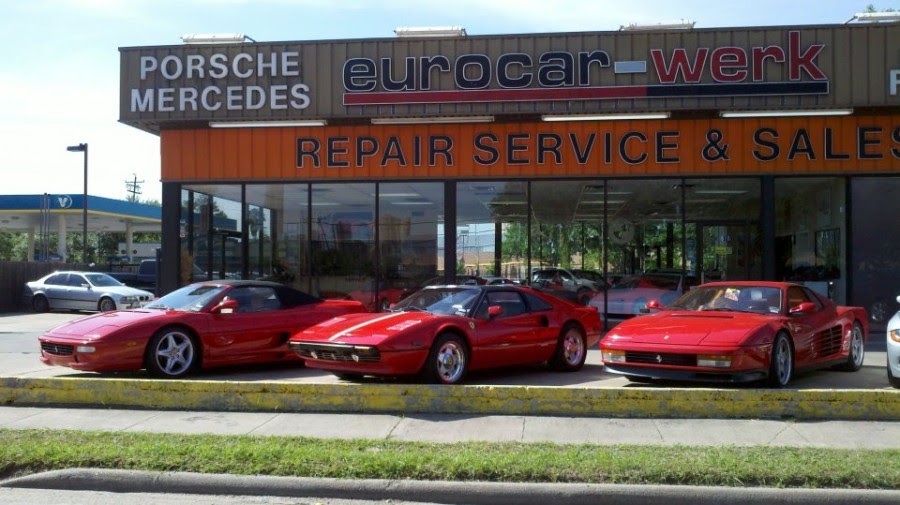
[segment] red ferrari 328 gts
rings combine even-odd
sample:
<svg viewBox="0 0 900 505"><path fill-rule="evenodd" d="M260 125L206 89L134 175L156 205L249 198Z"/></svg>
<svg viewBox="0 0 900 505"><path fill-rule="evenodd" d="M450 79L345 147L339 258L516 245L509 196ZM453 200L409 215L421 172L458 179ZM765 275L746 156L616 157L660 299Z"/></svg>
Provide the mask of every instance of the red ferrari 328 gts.
<svg viewBox="0 0 900 505"><path fill-rule="evenodd" d="M406 376L420 374L425 381L446 384L460 383L468 371L524 364L549 362L551 367L563 371L578 371L584 364L588 347L597 344L602 327L597 311L528 288L512 285L456 285L426 287L403 300L386 313L349 314L310 327L295 334L288 343L289 347L304 358L308 367L326 369L343 378L354 379L367 375Z"/></svg>
<svg viewBox="0 0 900 505"><path fill-rule="evenodd" d="M48 365L66 366L81 371L136 371L145 368L154 375L166 378L182 377L196 368L290 360L300 362L296 354L288 350L286 343L293 332L339 315L366 311L361 302L345 300L323 300L280 284L262 281L207 281L186 286L156 300L141 309L107 312L74 320L53 329L39 337L42 362Z"/></svg>
<svg viewBox="0 0 900 505"><path fill-rule="evenodd" d="M858 371L864 362L864 345L868 332L867 314L863 308L840 306L804 286L780 282L743 282L709 282L691 290L665 307L651 301L647 308L660 310L656 313L635 317L615 326L600 343L604 365L608 371L623 374L633 382L657 379L736 382L765 381L772 387L786 387L796 370L832 367L848 371Z"/></svg>

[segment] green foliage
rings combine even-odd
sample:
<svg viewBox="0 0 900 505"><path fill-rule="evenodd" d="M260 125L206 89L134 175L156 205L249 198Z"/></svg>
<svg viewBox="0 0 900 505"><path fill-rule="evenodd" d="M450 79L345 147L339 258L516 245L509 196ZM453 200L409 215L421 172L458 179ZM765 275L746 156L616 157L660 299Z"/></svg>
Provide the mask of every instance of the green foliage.
<svg viewBox="0 0 900 505"><path fill-rule="evenodd" d="M504 443L469 443L437 444L375 440L328 440L293 437L228 436L34 430L0 430L0 478L42 471L69 468L94 468L358 479L406 479L463 481L661 484L746 487L750 486L824 488L897 489L900 484L896 463L900 458L900 450L846 450L811 448L755 447L618 446Z"/></svg>

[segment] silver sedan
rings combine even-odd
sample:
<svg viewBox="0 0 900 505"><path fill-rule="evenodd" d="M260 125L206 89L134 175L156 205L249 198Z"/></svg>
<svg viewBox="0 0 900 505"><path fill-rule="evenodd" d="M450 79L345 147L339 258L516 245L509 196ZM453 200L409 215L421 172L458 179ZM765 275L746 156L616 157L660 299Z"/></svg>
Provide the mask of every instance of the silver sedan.
<svg viewBox="0 0 900 505"><path fill-rule="evenodd" d="M48 275L38 280L26 283L23 295L24 303L37 312L46 312L52 310L110 311L120 309L140 308L155 298L151 292L126 286L107 274L96 272L60 271Z"/></svg>

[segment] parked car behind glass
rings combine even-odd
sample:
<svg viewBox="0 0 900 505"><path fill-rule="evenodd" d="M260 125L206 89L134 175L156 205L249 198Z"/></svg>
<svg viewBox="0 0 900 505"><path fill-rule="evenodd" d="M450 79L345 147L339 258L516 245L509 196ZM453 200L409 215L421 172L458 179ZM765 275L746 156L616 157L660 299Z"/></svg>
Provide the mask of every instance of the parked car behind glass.
<svg viewBox="0 0 900 505"><path fill-rule="evenodd" d="M140 308L153 300L154 296L151 292L126 286L114 278L104 273L94 272L62 271L55 272L35 281L27 282L23 294L23 300L26 306L30 307L37 312L46 312L52 310L77 310L106 312L121 309Z"/></svg>

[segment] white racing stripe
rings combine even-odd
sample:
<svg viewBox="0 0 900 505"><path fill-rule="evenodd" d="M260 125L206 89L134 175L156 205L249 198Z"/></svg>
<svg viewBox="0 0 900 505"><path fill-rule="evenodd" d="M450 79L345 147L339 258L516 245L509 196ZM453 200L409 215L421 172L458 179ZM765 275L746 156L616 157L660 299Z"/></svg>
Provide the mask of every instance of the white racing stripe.
<svg viewBox="0 0 900 505"><path fill-rule="evenodd" d="M349 333L361 328L404 314L401 312L393 312L385 315L381 317L353 326L333 335L333 336L328 339L329 341L333 341L342 337Z"/></svg>

